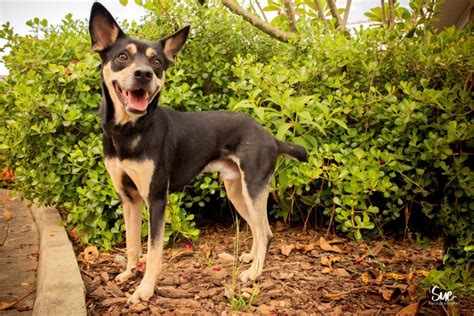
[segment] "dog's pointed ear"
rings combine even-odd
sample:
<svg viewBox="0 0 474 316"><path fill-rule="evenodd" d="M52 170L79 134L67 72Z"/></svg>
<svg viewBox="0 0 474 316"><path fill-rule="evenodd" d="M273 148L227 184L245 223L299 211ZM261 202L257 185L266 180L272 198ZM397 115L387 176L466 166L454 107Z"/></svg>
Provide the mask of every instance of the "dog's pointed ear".
<svg viewBox="0 0 474 316"><path fill-rule="evenodd" d="M118 38L125 36L123 32L120 28L115 20L109 12L101 3L95 2L92 7L91 12L89 23L89 29L91 38L92 48L95 52L99 53L111 47L115 43Z"/></svg>
<svg viewBox="0 0 474 316"><path fill-rule="evenodd" d="M188 25L169 36L164 38L160 41L162 45L164 54L167 59L171 62L173 62L177 54L184 44L189 34L190 26Z"/></svg>

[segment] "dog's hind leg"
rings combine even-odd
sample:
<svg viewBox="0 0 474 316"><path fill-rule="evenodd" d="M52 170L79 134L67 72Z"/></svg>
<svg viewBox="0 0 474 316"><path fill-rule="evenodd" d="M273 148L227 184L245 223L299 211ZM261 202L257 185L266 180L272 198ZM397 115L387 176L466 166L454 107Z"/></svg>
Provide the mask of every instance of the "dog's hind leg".
<svg viewBox="0 0 474 316"><path fill-rule="evenodd" d="M253 225L254 237L254 241L256 248L253 260L251 267L240 274L241 281L245 282L249 280L256 280L261 275L266 255L268 251L272 238L272 233L269 225L267 213L268 187L263 188L255 198L249 196L247 186L243 181L242 190L249 212L250 218L249 224Z"/></svg>
<svg viewBox="0 0 474 316"><path fill-rule="evenodd" d="M252 234L252 245L251 249L249 253L243 253L239 258L240 261L247 263L254 259L257 248L256 237L255 232L254 225L250 223L251 219L247 206L242 193L242 187L240 178L235 178L237 179L224 180L224 185L229 199L232 203L237 211L248 224L251 230Z"/></svg>

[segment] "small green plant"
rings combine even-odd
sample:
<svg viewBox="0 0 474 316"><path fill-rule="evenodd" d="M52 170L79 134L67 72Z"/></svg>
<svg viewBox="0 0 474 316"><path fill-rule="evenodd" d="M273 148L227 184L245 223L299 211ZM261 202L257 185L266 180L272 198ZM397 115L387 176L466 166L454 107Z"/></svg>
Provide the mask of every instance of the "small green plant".
<svg viewBox="0 0 474 316"><path fill-rule="evenodd" d="M253 286L252 293L250 294L246 292L241 292L237 285L239 272L242 265L239 263L240 247L240 220L238 216L233 212L236 232L236 237L235 237L233 253L234 259L231 274L231 278L232 282L231 284L231 288L226 289L227 293L228 303L230 307L233 311L238 311L250 307L258 298L258 289L255 282Z"/></svg>

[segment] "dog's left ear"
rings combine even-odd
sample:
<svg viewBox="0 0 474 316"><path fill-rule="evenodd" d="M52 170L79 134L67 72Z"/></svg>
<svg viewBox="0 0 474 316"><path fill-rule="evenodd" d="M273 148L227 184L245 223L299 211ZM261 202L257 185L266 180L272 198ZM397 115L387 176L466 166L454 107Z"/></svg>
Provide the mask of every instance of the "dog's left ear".
<svg viewBox="0 0 474 316"><path fill-rule="evenodd" d="M118 38L126 36L120 28L115 20L106 8L102 4L95 2L92 7L91 12L89 23L89 29L91 38L92 48L95 52L100 53L111 47L117 40Z"/></svg>
<svg viewBox="0 0 474 316"><path fill-rule="evenodd" d="M188 25L171 35L165 38L160 41L166 58L171 62L173 62L177 54L184 44L189 34L190 26Z"/></svg>

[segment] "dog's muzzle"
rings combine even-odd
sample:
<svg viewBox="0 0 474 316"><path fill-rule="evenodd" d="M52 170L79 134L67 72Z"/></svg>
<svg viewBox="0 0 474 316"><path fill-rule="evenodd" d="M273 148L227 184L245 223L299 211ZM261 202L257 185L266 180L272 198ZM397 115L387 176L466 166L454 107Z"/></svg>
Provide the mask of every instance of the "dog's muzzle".
<svg viewBox="0 0 474 316"><path fill-rule="evenodd" d="M117 94L121 100L125 107L127 111L133 114L144 114L146 111L148 106L159 91L161 87L157 86L155 91L150 91L147 89L139 87L142 85L137 85L138 87L128 90L124 89L117 81L113 81L113 85ZM138 73L135 70L134 76L136 80L138 76L140 81L149 81L152 79L147 79L148 73ZM153 76L153 74L150 75Z"/></svg>

